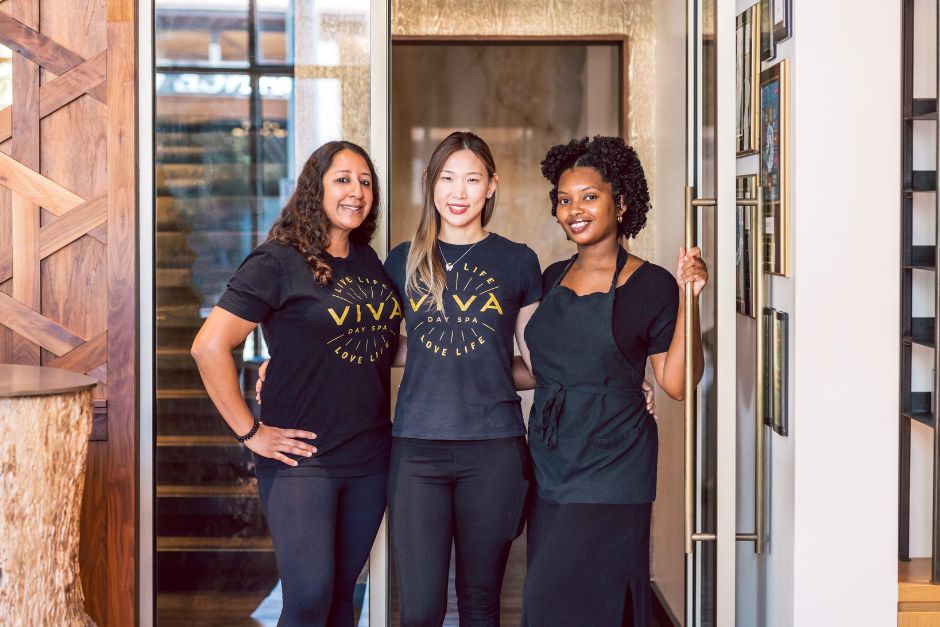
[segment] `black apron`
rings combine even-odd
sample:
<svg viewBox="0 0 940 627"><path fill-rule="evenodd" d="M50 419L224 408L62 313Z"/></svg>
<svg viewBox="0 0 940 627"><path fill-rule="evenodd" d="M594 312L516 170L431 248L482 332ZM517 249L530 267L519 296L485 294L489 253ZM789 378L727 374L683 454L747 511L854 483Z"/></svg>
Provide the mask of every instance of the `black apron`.
<svg viewBox="0 0 940 627"><path fill-rule="evenodd" d="M615 272L608 292L580 296L560 284L575 258L568 265L545 295L526 328L525 335L537 384L528 426L530 447L539 497L550 503L587 503L632 504L653 502L655 494L658 435L655 421L647 410L641 386L644 375L634 370L617 346L612 330L614 302L618 277L627 260L627 253L620 247Z"/></svg>

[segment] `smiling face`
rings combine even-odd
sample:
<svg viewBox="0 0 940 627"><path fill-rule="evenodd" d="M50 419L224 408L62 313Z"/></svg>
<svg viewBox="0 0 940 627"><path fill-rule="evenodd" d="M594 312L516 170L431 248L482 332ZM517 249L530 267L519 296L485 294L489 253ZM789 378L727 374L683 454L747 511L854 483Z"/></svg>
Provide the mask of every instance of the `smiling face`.
<svg viewBox="0 0 940 627"><path fill-rule="evenodd" d="M596 169L589 167L575 167L562 173L558 183L556 216L570 240L581 246L591 245L609 238L617 238L617 216L620 209L613 196L611 184L605 181Z"/></svg>
<svg viewBox="0 0 940 627"><path fill-rule="evenodd" d="M452 227L459 228L481 222L481 214L487 199L496 191L497 179L495 175L489 176L484 162L472 151L467 148L453 152L447 159L434 184L433 193L434 204L442 220Z"/></svg>
<svg viewBox="0 0 940 627"><path fill-rule="evenodd" d="M350 150L345 149L335 154L329 168L323 176L323 209L331 224L331 231L339 231L350 232L361 225L371 211L373 202L372 176L367 163L361 156Z"/></svg>

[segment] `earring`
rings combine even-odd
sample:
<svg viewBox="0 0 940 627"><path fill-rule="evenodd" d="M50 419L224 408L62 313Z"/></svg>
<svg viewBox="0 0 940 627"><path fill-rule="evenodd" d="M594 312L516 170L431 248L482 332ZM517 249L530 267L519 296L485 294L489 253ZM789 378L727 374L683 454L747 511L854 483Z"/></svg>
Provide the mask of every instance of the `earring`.
<svg viewBox="0 0 940 627"><path fill-rule="evenodd" d="M623 218L623 214L622 213L617 215L617 222L620 223L622 223Z"/></svg>

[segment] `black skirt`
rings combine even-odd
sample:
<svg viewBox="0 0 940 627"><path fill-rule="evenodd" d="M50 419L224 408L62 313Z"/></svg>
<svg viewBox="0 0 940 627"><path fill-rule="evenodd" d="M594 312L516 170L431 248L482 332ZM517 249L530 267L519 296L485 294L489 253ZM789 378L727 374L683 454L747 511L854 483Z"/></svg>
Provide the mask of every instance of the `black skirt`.
<svg viewBox="0 0 940 627"><path fill-rule="evenodd" d="M650 521L652 504L553 504L536 497L528 518L528 567L524 591L523 626L528 627L570 627L575 624L590 627L647 627L650 623L651 594L650 579Z"/></svg>

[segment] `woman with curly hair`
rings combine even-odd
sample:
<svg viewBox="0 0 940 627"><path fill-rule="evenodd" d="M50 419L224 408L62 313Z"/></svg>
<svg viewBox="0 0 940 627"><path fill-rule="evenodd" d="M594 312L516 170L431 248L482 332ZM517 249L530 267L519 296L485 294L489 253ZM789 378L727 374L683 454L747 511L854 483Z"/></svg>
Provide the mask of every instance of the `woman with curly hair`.
<svg viewBox="0 0 940 627"><path fill-rule="evenodd" d="M378 181L370 158L361 146L340 140L322 145L308 158L292 195L265 241L244 260L195 339L192 350L210 398L238 439L254 452L259 493L273 542L284 597L279 626L352 626L354 584L366 560L384 512L390 443L390 368L402 314L400 304L375 252L370 247L380 204ZM271 354L263 396L262 421L255 420L244 401L231 353L261 323Z"/></svg>
<svg viewBox="0 0 940 627"><path fill-rule="evenodd" d="M656 422L647 410L641 387L648 358L659 386L672 398L682 399L684 387L684 285L691 282L696 302L708 278L699 250L679 251L676 279L663 268L625 252L620 239L635 237L645 224L650 205L646 179L637 154L618 137L594 137L551 148L542 164L542 172L551 184L552 213L579 251L571 260L551 264L543 274L543 298L525 331L535 378L535 398L529 422L529 443L537 489L529 514L527 575L524 592L524 624L533 627L584 625L648 625L650 597L650 514L655 494L658 441ZM696 381L703 369L697 306L693 326Z"/></svg>

